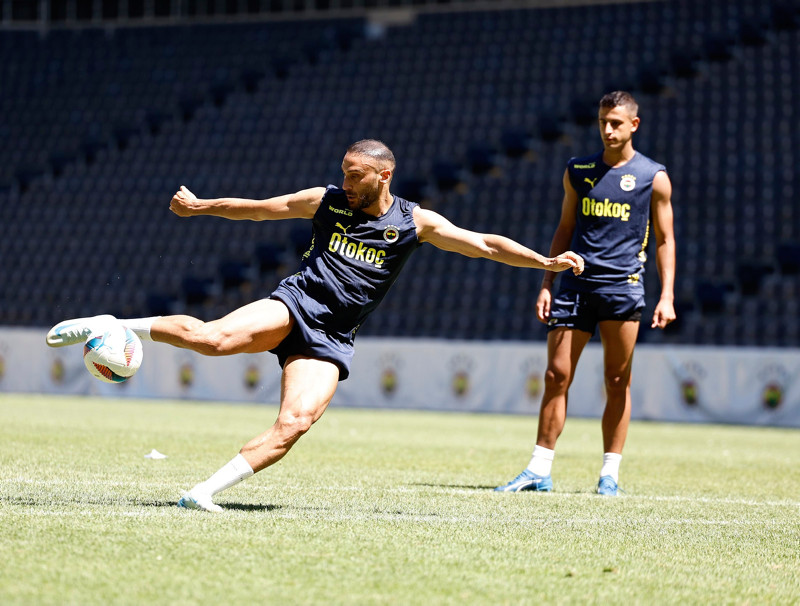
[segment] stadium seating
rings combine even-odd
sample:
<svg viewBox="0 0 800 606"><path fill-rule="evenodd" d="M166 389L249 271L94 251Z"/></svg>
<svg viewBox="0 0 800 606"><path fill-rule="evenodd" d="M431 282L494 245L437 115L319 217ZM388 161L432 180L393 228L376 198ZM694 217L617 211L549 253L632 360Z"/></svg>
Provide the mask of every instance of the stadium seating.
<svg viewBox="0 0 800 606"><path fill-rule="evenodd" d="M242 223L203 217L183 221L167 212L169 199L182 183L201 196L261 197L340 181L340 155L351 141L370 136L388 141L399 159L394 191L430 206L467 228L505 234L546 252L560 213L561 177L567 158L599 149L595 120L597 96L610 88L630 88L640 97L642 121L636 147L666 164L673 179L678 258L677 306L682 320L663 333L642 328L641 340L693 343L799 346L800 213L794 200L800 179L800 128L794 100L800 97L800 28L795 3L739 0L679 1L541 9L427 14L408 25L380 26L358 19L117 29L56 29L47 33L0 30L0 104L4 144L0 149L0 283L0 325L47 326L65 317L107 312L128 316L186 312L209 319L270 291L281 277L294 269L311 233L304 222ZM541 274L450 255L424 247L361 334L479 339L544 339L545 331L532 315ZM646 283L649 310L659 293L655 262L651 258ZM752 317L767 316L769 325L752 328ZM625 21L625 37L615 25Z"/></svg>

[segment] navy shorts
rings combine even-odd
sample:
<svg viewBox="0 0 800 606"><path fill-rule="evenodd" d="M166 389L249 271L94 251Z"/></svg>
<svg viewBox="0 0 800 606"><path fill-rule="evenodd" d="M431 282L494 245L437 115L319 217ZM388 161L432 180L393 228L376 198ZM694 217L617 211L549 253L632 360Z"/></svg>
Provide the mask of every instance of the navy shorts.
<svg viewBox="0 0 800 606"><path fill-rule="evenodd" d="M548 331L561 327L575 329L587 332L594 335L598 322L607 320L618 321L640 321L645 304L644 294L618 293L608 293L604 294L579 292L572 290L566 289L558 292L551 305L551 311L548 323Z"/></svg>
<svg viewBox="0 0 800 606"><path fill-rule="evenodd" d="M276 347L270 351L278 357L279 363L282 369L290 356L299 355L331 362L339 368L339 381L344 381L350 375L350 367L354 352L353 343L343 342L323 331L309 327L304 318L302 310L297 309L291 297L286 297L274 292L269 298L281 301L287 306L295 321L294 325L289 335Z"/></svg>

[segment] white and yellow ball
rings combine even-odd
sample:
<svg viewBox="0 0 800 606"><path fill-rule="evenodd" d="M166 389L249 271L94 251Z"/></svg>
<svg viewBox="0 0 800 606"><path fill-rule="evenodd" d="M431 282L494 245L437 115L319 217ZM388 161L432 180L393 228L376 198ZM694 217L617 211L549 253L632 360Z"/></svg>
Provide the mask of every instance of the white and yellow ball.
<svg viewBox="0 0 800 606"><path fill-rule="evenodd" d="M109 383L122 383L134 375L140 367L143 357L143 348L139 337L127 327L115 323L106 325L92 332L88 337L84 346L84 363L91 374L99 380Z"/></svg>

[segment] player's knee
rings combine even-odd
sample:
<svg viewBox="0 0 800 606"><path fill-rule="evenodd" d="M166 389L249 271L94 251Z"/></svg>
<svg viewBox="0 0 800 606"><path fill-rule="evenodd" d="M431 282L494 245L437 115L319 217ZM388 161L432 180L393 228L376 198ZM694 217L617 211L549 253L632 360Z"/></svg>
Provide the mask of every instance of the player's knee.
<svg viewBox="0 0 800 606"><path fill-rule="evenodd" d="M312 415L301 412L294 412L290 413L280 413L277 424L282 434L292 441L295 440L307 432L313 424L314 420Z"/></svg>
<svg viewBox="0 0 800 606"><path fill-rule="evenodd" d="M627 389L630 383L630 375L625 373L607 373L605 376L605 388L607 393L624 393Z"/></svg>
<svg viewBox="0 0 800 606"><path fill-rule="evenodd" d="M546 370L544 379L545 381L545 388L551 390L560 390L565 389L569 386L570 378L569 372L557 367L551 367Z"/></svg>
<svg viewBox="0 0 800 606"><path fill-rule="evenodd" d="M182 320L180 334L182 346L188 348L201 354L210 356L216 354L216 345L212 339L206 322L192 317L187 317Z"/></svg>
<svg viewBox="0 0 800 606"><path fill-rule="evenodd" d="M211 356L220 356L238 353L237 342L231 335L224 332L212 323L203 323L195 328L193 340L196 351L204 355Z"/></svg>

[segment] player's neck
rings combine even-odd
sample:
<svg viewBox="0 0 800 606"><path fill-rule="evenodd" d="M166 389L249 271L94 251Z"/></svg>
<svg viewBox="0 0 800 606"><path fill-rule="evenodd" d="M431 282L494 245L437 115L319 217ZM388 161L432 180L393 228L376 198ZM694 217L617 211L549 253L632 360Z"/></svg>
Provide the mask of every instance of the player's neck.
<svg viewBox="0 0 800 606"><path fill-rule="evenodd" d="M629 144L618 150L605 148L603 155L603 162L612 168L617 168L623 166L633 158L636 154L635 150L631 144Z"/></svg>
<svg viewBox="0 0 800 606"><path fill-rule="evenodd" d="M384 215L391 207L393 203L393 195L386 189L379 197L377 201L368 207L363 209L362 212L377 217Z"/></svg>

